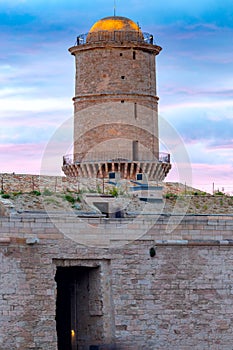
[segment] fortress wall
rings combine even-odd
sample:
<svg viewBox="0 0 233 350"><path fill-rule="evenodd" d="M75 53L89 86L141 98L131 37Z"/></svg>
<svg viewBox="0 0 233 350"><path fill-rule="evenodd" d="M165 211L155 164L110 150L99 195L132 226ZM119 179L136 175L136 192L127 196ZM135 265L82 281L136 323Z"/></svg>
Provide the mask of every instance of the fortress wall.
<svg viewBox="0 0 233 350"><path fill-rule="evenodd" d="M18 349L40 349L57 350L56 327L56 283L54 279L57 265L62 264L69 266L98 265L104 268L102 275L108 280L102 287L102 312L100 317L111 315L112 327L105 326L105 335L102 341L106 345L99 349L140 350L170 349L183 350L194 348L198 350L210 349L228 350L232 348L232 338L233 330L232 317L233 293L232 289L233 273L233 216L187 216L178 224L179 217L173 217L173 221L169 223L170 217L155 217L150 220L137 219L139 221L85 219L77 221L76 217L55 215L51 217L36 214L32 215L20 215L0 219L0 346L1 350ZM96 241L89 246L83 244L82 236L90 236L94 227ZM37 236L41 241L34 245L28 244L26 240ZM101 248L107 237L111 237L115 240ZM151 247L155 247L156 255L152 258L149 253ZM70 239L72 230L81 234ZM103 231L109 235L101 242ZM132 240L137 232L139 240ZM100 326L96 325L96 333L100 332Z"/></svg>
<svg viewBox="0 0 233 350"><path fill-rule="evenodd" d="M10 192L30 192L35 190L39 191L43 191L44 189L48 189L53 192L57 192L64 191L68 189L72 191L77 191L78 185L78 180L60 176L33 175L29 174L18 174L2 173L0 176L0 190L1 190L7 193Z"/></svg>

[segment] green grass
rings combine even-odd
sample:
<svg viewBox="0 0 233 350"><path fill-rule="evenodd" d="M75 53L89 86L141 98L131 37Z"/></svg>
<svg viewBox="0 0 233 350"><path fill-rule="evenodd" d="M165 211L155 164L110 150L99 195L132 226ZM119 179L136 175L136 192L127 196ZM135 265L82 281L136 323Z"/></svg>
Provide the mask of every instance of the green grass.
<svg viewBox="0 0 233 350"><path fill-rule="evenodd" d="M46 196L50 196L54 193L53 192L46 188L45 188L43 192L43 195Z"/></svg>

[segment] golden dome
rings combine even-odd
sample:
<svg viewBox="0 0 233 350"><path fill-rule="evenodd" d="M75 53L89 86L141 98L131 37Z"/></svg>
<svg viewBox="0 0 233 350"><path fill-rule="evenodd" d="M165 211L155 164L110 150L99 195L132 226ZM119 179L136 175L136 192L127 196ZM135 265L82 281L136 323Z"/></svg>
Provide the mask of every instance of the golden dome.
<svg viewBox="0 0 233 350"><path fill-rule="evenodd" d="M108 17L101 19L94 24L90 30L89 33L93 33L103 31L130 31L130 32L134 31L141 32L140 28L139 27L136 23L129 19L125 17L115 16L111 16L113 17Z"/></svg>
<svg viewBox="0 0 233 350"><path fill-rule="evenodd" d="M126 41L124 42L138 41L142 42L144 39L143 34L138 25L134 22L126 17L113 16L111 17L107 17L100 20L95 23L90 30L87 37L86 42L88 43L101 42L99 41L106 42L121 42Z"/></svg>

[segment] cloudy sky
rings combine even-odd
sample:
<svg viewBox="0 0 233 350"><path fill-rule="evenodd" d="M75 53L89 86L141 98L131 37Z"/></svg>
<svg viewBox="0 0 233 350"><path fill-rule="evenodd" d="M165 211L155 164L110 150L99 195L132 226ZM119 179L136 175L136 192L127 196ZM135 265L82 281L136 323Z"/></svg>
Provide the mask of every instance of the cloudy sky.
<svg viewBox="0 0 233 350"><path fill-rule="evenodd" d="M233 4L232 0L197 0L190 2L186 0L149 1L129 0L117 0L117 15L126 16L139 23L143 31L153 33L156 43L164 48L157 60L159 107L161 119L166 121L180 137L190 160L193 176L193 185L202 189L212 190L213 182L215 187L233 193ZM76 36L81 33L86 33L93 24L99 19L113 14L113 0L0 0L1 47L0 52L0 157L1 165L0 172L31 173L41 173L41 160L52 138L54 151L60 162L57 166L57 174L61 173L62 154L72 133L72 99L74 92L74 59L66 49L74 45ZM180 181L175 165L167 180Z"/></svg>

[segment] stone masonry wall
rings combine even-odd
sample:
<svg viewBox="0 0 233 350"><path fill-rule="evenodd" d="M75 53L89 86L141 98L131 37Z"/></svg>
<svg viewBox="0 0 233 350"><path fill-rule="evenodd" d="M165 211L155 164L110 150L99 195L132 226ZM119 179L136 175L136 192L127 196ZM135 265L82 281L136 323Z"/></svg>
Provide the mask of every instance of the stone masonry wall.
<svg viewBox="0 0 233 350"><path fill-rule="evenodd" d="M132 141L138 141L140 146L138 154L140 160L149 159L153 159L152 155L158 156L158 138L154 137L154 135L144 129L133 126L131 124L117 123L111 124L103 124L100 126L92 129L83 135L74 142L75 150L79 152L73 154L80 154L86 155L90 150L95 156L94 160L103 158L98 158L98 153L101 157L102 154L109 154L109 157L104 159L113 158L117 158L116 154L121 158L127 158L132 159ZM118 140L118 145L114 150L112 140ZM129 140L131 140L131 144L130 144ZM106 142L106 145L103 144ZM142 151L144 148L144 152ZM144 155L145 153L147 157Z"/></svg>
<svg viewBox="0 0 233 350"><path fill-rule="evenodd" d="M77 161L80 153L94 152L97 158L112 149L112 154L105 159L114 159L114 151L122 154L122 158L131 158L133 141L138 141L140 145L139 150L139 158L144 159L143 150L157 155L159 151L158 134L158 124L156 86L155 57L161 49L153 45L137 44L126 41L119 44L114 43L94 44L81 45L70 49L76 60L76 79L74 103L74 147L75 161ZM118 147L114 141L117 137Z"/></svg>
<svg viewBox="0 0 233 350"><path fill-rule="evenodd" d="M65 177L57 176L36 175L24 174L18 174L2 173L0 176L0 181L1 191L8 192L30 192L35 190L42 191L45 189L49 189L51 191L56 192L60 192L68 189L73 191L77 191L78 185L78 180Z"/></svg>
<svg viewBox="0 0 233 350"><path fill-rule="evenodd" d="M99 349L140 350L185 350L193 348L200 350L232 350L233 258L233 216L186 216L180 221L179 217L162 216L149 219L138 218L138 220L88 219L79 220L72 216L27 214L0 218L0 350L16 349L25 350L57 350L56 321L56 283L54 279L57 266L102 266L101 278L105 277L105 282L102 281L102 316L104 320L104 332L102 342L106 344ZM93 229L95 229L95 240L88 244ZM155 248L156 255L152 258L149 253L151 247ZM36 244L31 244L31 239L37 237L40 241Z"/></svg>
<svg viewBox="0 0 233 350"><path fill-rule="evenodd" d="M135 50L126 42L121 47L117 47L106 42L103 47L99 47L95 44L90 51L88 46L78 47L75 55L76 57L76 95L84 95L93 94L93 92L100 94L108 94L116 92L125 93L131 92L135 94L156 95L155 65L154 54L148 50L146 53L140 46Z"/></svg>

